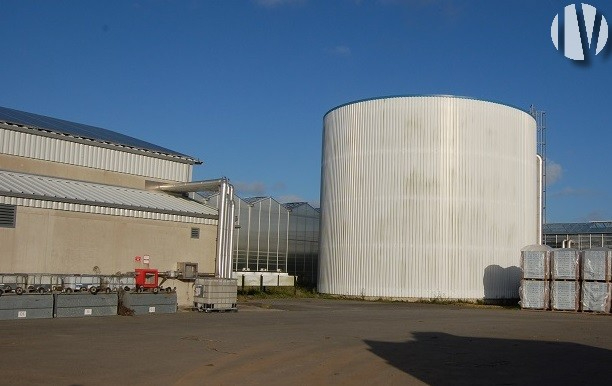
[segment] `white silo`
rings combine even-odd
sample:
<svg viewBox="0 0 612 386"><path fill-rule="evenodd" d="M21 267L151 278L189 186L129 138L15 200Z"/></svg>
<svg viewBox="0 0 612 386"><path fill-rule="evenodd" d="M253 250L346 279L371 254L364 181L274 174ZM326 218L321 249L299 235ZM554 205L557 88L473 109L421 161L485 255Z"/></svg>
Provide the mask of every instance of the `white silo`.
<svg viewBox="0 0 612 386"><path fill-rule="evenodd" d="M537 189L536 122L527 112L503 104L454 96L399 96L358 101L334 108L325 115L322 164L320 263L318 290L323 293L370 297L401 298L489 299L518 298L520 248L537 242Z"/></svg>

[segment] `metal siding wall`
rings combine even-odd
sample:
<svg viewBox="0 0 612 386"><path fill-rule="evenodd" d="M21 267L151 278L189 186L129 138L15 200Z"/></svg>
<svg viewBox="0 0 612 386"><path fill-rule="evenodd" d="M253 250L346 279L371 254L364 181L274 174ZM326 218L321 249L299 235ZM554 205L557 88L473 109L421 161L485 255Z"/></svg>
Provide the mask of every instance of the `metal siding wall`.
<svg viewBox="0 0 612 386"><path fill-rule="evenodd" d="M520 248L536 242L536 123L527 113L501 104L454 97L398 97L358 102L340 107L326 114L324 125L321 204L321 232L319 290L324 293L397 298L518 298L519 268Z"/></svg>
<svg viewBox="0 0 612 386"><path fill-rule="evenodd" d="M81 204L70 203L13 197L9 197L0 195L0 203L11 205L64 211L88 213L137 218L186 223L202 224L207 225L217 225L218 220L204 218L181 215L127 209Z"/></svg>
<svg viewBox="0 0 612 386"><path fill-rule="evenodd" d="M181 182L189 181L191 170L191 165L178 162L91 145L31 134L0 128L0 149L2 153L11 155L81 166L166 180Z"/></svg>

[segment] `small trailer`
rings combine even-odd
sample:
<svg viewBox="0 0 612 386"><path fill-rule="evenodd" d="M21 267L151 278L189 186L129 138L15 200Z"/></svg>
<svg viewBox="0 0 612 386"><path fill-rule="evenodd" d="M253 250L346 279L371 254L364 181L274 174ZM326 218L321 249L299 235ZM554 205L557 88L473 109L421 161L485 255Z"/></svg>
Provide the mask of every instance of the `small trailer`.
<svg viewBox="0 0 612 386"><path fill-rule="evenodd" d="M97 292L104 292L108 293L112 292L125 291L127 292L136 290L136 278L132 275L106 275L101 277L101 285Z"/></svg>
<svg viewBox="0 0 612 386"><path fill-rule="evenodd" d="M62 291L63 287L62 278L60 275L46 274L28 274L27 277L27 292L34 292L43 293L57 291Z"/></svg>
<svg viewBox="0 0 612 386"><path fill-rule="evenodd" d="M4 293L9 293L13 292L16 294L21 295L26 288L28 275L22 274L0 274L0 295Z"/></svg>
<svg viewBox="0 0 612 386"><path fill-rule="evenodd" d="M63 291L61 292L70 293L79 291L82 292L86 292L88 291L93 294L96 294L101 286L101 281L99 276L83 275L71 275L69 276L65 276L62 278L63 284Z"/></svg>

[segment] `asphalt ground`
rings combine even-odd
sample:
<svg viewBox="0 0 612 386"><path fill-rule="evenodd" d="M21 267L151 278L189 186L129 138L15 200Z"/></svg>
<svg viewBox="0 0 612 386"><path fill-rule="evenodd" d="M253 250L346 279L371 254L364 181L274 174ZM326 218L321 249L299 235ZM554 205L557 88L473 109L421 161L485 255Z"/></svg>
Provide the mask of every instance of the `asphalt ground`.
<svg viewBox="0 0 612 386"><path fill-rule="evenodd" d="M573 384L612 385L612 315L550 312L456 305L369 302L320 299L288 299L284 300L260 300L239 304L239 312L215 313L184 312L162 315L0 321L0 385L271 385L348 385L353 384L376 385L512 385Z"/></svg>

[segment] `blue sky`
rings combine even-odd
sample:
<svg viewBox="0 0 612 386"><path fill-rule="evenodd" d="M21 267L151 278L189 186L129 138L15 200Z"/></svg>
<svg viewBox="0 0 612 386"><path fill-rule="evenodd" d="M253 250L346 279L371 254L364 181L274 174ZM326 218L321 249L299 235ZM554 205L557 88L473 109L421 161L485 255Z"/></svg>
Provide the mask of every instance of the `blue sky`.
<svg viewBox="0 0 612 386"><path fill-rule="evenodd" d="M0 14L2 58L0 62L0 105L115 130L201 159L205 163L195 168L194 179L229 177L242 196L270 195L284 201L319 202L322 116L335 106L355 100L390 95L427 94L453 94L498 101L526 109L532 104L548 113L548 222L612 220L612 178L607 174L611 151L612 36L604 51L585 64L567 59L552 44L550 33L552 20L570 1L331 0L152 1L52 1L0 0ZM612 23L612 2L588 0Z"/></svg>

